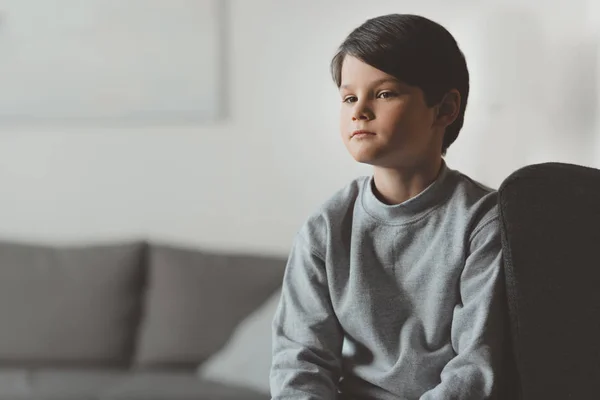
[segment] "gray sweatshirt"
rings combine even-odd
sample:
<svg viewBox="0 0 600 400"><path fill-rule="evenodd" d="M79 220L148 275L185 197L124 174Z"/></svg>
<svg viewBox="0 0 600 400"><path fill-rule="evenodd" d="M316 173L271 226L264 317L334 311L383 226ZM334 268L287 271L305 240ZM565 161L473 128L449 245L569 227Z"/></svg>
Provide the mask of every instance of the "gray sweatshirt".
<svg viewBox="0 0 600 400"><path fill-rule="evenodd" d="M373 194L373 177L358 178L337 193L305 223L295 238L286 269L280 303L273 322L273 362L270 376L272 400L388 399L401 400L480 400L490 398L497 389L504 329L502 260L496 193L456 171L450 169L444 164L437 180L419 195L399 205L385 205Z"/></svg>

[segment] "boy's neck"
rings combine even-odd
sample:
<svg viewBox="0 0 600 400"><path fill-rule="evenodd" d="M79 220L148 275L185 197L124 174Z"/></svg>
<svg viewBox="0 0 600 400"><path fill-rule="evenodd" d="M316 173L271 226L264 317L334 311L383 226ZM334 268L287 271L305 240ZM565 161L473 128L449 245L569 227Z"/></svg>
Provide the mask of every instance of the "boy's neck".
<svg viewBox="0 0 600 400"><path fill-rule="evenodd" d="M406 168L396 168L374 167L374 185L373 189L376 197L385 204L392 205L400 204L418 195L436 180L441 170L443 159L439 157L432 161L416 167Z"/></svg>

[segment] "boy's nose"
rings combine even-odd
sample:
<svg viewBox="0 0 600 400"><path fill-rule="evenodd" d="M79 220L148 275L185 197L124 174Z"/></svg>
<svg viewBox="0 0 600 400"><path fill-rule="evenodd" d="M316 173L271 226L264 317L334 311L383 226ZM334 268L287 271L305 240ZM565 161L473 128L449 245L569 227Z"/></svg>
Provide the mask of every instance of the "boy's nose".
<svg viewBox="0 0 600 400"><path fill-rule="evenodd" d="M372 112L367 109L360 109L355 111L355 112L352 116L352 121L367 120L367 121L373 119L373 115Z"/></svg>

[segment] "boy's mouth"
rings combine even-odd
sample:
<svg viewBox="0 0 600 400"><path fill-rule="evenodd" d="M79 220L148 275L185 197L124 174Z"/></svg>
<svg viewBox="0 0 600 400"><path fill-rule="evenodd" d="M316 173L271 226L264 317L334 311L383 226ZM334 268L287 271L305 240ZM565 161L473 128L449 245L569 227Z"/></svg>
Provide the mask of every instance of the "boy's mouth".
<svg viewBox="0 0 600 400"><path fill-rule="evenodd" d="M362 137L366 136L375 135L375 133L370 131L364 130L357 130L353 132L352 131L351 138L356 137Z"/></svg>

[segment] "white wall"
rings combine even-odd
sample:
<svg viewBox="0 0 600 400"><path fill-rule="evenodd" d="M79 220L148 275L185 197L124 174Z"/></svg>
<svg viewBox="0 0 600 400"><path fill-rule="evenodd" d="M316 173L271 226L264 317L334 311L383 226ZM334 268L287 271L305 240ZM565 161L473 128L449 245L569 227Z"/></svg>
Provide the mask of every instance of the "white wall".
<svg viewBox="0 0 600 400"><path fill-rule="evenodd" d="M222 122L191 127L113 128L0 128L0 238L60 241L145 237L220 248L285 253L294 234L307 215L338 188L357 175L370 172L368 168L357 164L347 155L337 133L338 94L329 76L329 60L347 33L367 18L390 12L421 13L448 26L462 46L471 68L473 89L464 130L447 157L450 165L494 187L506 176L522 164L549 160L564 161L600 167L600 136L594 122L597 115L600 71L593 64L597 57L598 33L590 28L588 2L573 2L568 10L553 0L538 11L533 0L516 13L523 23L503 39L502 34L511 18L495 21L491 14L518 6L522 2L488 1L484 7L477 1L404 1L314 0L292 1L270 0L230 0L230 118ZM577 80L565 72L574 70L586 80Z"/></svg>

